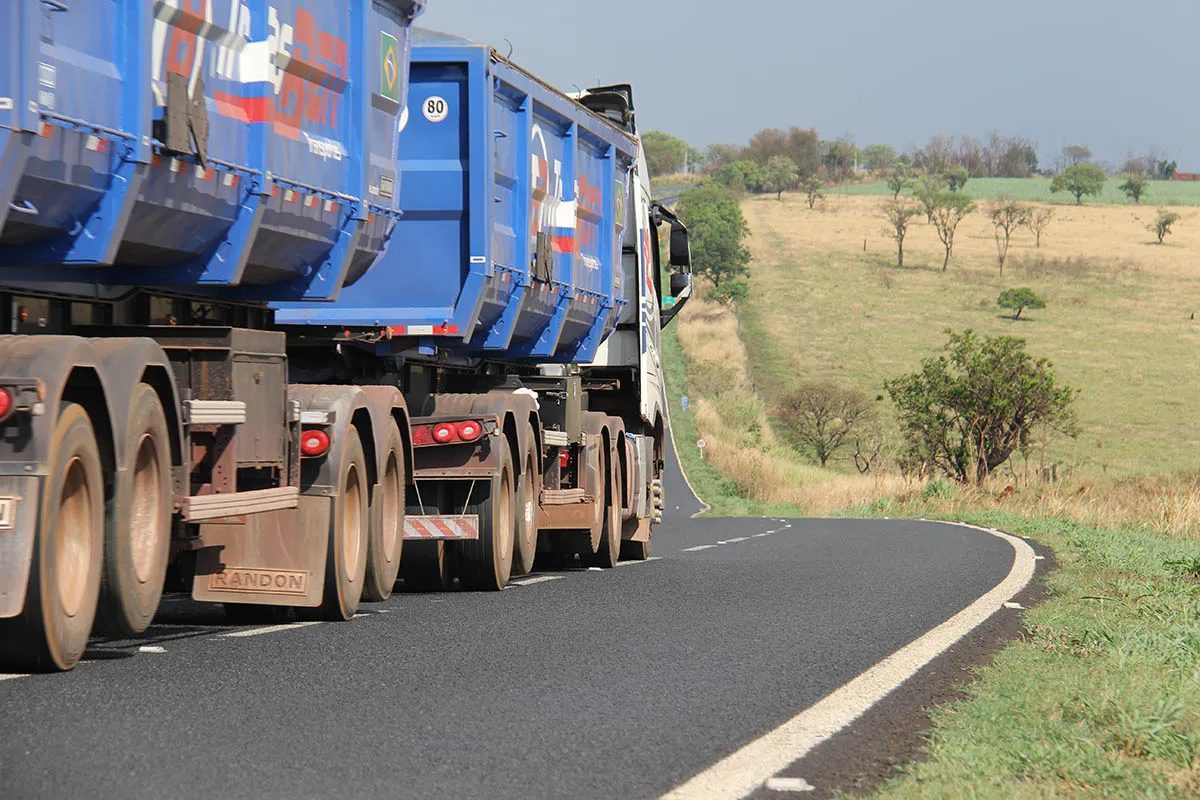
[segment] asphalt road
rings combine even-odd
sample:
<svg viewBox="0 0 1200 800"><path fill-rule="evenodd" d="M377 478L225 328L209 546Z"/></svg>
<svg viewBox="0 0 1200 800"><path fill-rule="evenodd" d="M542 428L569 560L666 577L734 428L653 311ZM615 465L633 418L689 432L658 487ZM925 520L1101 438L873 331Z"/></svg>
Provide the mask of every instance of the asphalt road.
<svg viewBox="0 0 1200 800"><path fill-rule="evenodd" d="M218 608L173 599L142 640L98 643L74 673L0 679L0 794L1 798L122 797L638 798L659 796L785 721L963 609L1005 578L1013 564L1013 547L987 533L927 522L687 518L700 507L676 478L668 483L668 521L655 532L654 561L604 571L543 572L500 594L397 595L349 623L266 628L231 628Z"/></svg>

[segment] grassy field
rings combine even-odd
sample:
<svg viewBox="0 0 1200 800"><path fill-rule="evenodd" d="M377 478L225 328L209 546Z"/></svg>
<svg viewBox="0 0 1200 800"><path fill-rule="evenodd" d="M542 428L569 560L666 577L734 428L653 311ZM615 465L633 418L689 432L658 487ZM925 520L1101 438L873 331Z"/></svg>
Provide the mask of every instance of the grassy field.
<svg viewBox="0 0 1200 800"><path fill-rule="evenodd" d="M1055 195L1050 192L1051 180L1046 178L1012 179L992 178L971 179L964 191L975 197L983 199L995 199L1003 196L1017 200L1050 204L1075 204L1074 197L1064 192ZM1195 206L1200 205L1200 182L1152 181L1142 201L1143 205ZM827 190L830 195L882 197L891 195L891 191L884 182L843 186ZM1091 201L1107 204L1124 204L1133 205L1118 188L1123 179L1114 178L1107 181L1103 195ZM911 191L905 190L904 195L911 196Z"/></svg>
<svg viewBox="0 0 1200 800"><path fill-rule="evenodd" d="M1189 210L1167 246L1152 245L1143 225L1152 212L1127 206L1060 206L1039 251L1028 232L1018 234L1005 275L999 275L991 227L981 214L963 223L949 272L941 273L941 247L928 225L916 225L906 245L906 269L895 269L894 245L884 234L876 194L833 194L815 211L798 197L747 199L743 206L753 234L752 294L738 312L700 300L681 315L667 340L670 401L677 410L682 390L691 396L691 411L673 414L684 466L716 513L791 513L964 520L1032 537L1054 549L1060 568L1049 580L1049 599L1024 616L1029 633L982 670L966 701L935 709L927 761L914 764L878 794L884 800L917 798L1200 797L1200 474L1194 464L1200 433L1193 397L1200 330L1192 312L1200 305L1200 213ZM805 463L771 431L770 409L777 398L804 379L831 378L877 396L887 418L882 381L913 370L943 343L945 327L1024 336L1035 355L1053 358L1061 379L1083 391L1077 404L1084 433L1076 440L1049 441L981 488L903 479L892 469L860 477L844 459L825 471ZM1046 298L1049 307L1020 322L1002 316L994 303L1001 290L1027 285ZM1058 463L1063 481L1044 485L1029 468ZM700 435L711 442L706 462L689 443Z"/></svg>
<svg viewBox="0 0 1200 800"><path fill-rule="evenodd" d="M1038 250L1027 230L1016 234L1004 276L999 274L992 228L982 213L963 222L948 273L941 273L942 248L930 225L916 224L906 242L905 269L895 268L895 244L885 236L875 197L835 196L813 211L798 195L783 198L749 198L743 206L753 234L752 294L741 310L744 338L758 391L768 405L803 379L831 378L882 396L884 381L913 370L945 341L945 328L1024 337L1034 355L1052 358L1061 379L1081 392L1077 405L1084 433L1076 440L1060 439L1033 453L1037 464L1058 463L1065 474L1094 481L1162 473L1194 465L1200 442L1200 415L1194 413L1194 386L1200 374L1200 323L1192 317L1200 308L1200 212L1188 211L1167 245L1150 244L1146 209L1106 206L1060 207ZM1045 298L1049 307L1017 322L1001 314L994 302L1003 289L1027 286ZM700 316L682 322L683 328L705 324Z"/></svg>

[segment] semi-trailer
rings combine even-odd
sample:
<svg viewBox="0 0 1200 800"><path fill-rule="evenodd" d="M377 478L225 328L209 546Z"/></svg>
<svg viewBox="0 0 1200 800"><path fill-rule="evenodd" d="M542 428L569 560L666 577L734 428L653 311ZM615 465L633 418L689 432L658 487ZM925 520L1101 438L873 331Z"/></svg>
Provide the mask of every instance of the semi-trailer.
<svg viewBox="0 0 1200 800"><path fill-rule="evenodd" d="M116 0L104 3L15 0L0 13L0 307L0 539L0 668L65 670L77 664L92 632L127 635L147 629L168 582L224 607L233 620L350 619L362 601L386 600L399 580L405 588L497 590L538 563L614 566L620 558L647 558L661 512L664 426L660 332L691 294L687 229L652 200L630 86L609 86L565 96L485 45L412 28L424 0Z"/></svg>

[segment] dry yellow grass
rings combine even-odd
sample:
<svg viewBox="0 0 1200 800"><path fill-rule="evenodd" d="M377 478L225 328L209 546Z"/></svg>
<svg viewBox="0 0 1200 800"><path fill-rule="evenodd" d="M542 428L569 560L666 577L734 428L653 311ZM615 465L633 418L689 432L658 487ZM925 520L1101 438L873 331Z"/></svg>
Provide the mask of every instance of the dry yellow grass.
<svg viewBox="0 0 1200 800"><path fill-rule="evenodd" d="M739 318L722 306L697 300L678 321L679 341L690 362L689 383L698 428L709 441L708 459L749 499L766 504L794 504L814 515L884 501L950 513L989 508L1109 526L1148 525L1178 537L1200 537L1200 479L1191 471L1200 442L1200 421L1192 395L1197 380L1200 325L1191 317L1200 302L1200 211L1189 209L1168 246L1154 246L1134 214L1148 221L1154 209L1122 207L1056 207L1057 216L1037 251L1028 230L1016 234L1004 277L998 274L991 226L981 213L962 223L949 273L941 274L941 245L928 225L916 225L906 245L906 270L894 268L894 244L884 236L877 197L832 196L812 212L799 195L783 198L749 198L743 206L753 233L752 295ZM1027 461L1015 460L988 486L937 492L886 469L880 475L858 476L845 458L829 472L806 463L773 436L767 417L771 399L805 379L832 378L881 396L883 380L912 370L943 343L946 327L1023 336L1035 354L1051 357L1062 380L1083 391L1078 403L1084 433L1077 439L1038 444ZM1047 299L1050 307L1026 323L1004 319L993 303L1002 288L1029 286ZM1040 466L1059 463L1062 483L1045 486L1037 478Z"/></svg>
<svg viewBox="0 0 1200 800"><path fill-rule="evenodd" d="M911 371L945 342L944 328L1022 336L1034 354L1051 358L1061 379L1082 392L1077 405L1085 433L1076 441L1057 441L1044 456L1073 474L1094 478L1157 474L1193 466L1200 443L1200 420L1192 390L1200 376L1200 322L1192 317L1200 306L1200 210L1182 209L1185 218L1166 246L1147 244L1151 237L1131 216L1151 217L1152 208L1056 206L1057 215L1038 251L1028 230L1017 233L1003 278L998 272L991 226L981 213L963 222L948 273L941 273L941 245L924 221L914 227L906 244L906 268L895 269L895 246L884 234L876 197L831 196L822 210L810 211L802 197L786 195L782 203L770 198L750 198L743 206L753 234L752 296L743 309L743 325L760 392L769 400L805 378L835 378L878 396L885 380ZM1002 289L1026 285L1047 299L1048 309L1033 313L1031 322L1003 318L994 303Z"/></svg>

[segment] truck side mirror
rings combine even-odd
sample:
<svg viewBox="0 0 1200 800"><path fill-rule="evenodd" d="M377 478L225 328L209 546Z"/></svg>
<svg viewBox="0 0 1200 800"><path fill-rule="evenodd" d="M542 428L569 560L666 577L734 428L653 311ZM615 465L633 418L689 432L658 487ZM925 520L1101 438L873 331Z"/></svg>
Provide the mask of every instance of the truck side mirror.
<svg viewBox="0 0 1200 800"><path fill-rule="evenodd" d="M690 290L692 283L692 279L690 273L676 272L670 276L670 293L673 298L678 298L686 291Z"/></svg>
<svg viewBox="0 0 1200 800"><path fill-rule="evenodd" d="M685 269L690 267L692 262L688 228L679 219L672 219L671 224L669 258L671 266Z"/></svg>

